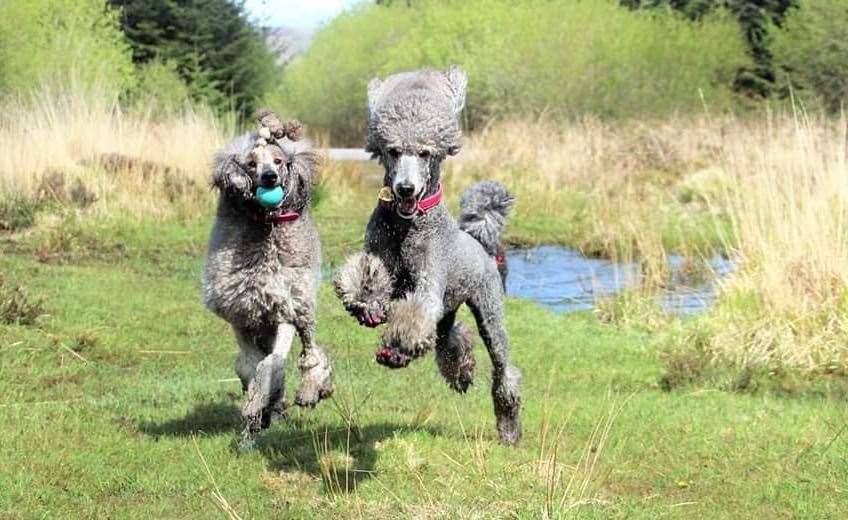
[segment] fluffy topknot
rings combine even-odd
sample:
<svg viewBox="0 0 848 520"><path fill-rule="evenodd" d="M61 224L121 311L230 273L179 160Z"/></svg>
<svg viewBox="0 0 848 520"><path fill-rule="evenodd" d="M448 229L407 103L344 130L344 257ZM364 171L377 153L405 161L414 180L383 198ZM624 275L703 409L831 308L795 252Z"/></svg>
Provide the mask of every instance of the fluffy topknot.
<svg viewBox="0 0 848 520"><path fill-rule="evenodd" d="M272 138L276 140L286 138L292 141L299 141L303 135L303 124L297 119L282 121L276 113L270 109L266 108L262 108L257 111L256 118L256 123L261 135L263 129L268 129L268 139Z"/></svg>

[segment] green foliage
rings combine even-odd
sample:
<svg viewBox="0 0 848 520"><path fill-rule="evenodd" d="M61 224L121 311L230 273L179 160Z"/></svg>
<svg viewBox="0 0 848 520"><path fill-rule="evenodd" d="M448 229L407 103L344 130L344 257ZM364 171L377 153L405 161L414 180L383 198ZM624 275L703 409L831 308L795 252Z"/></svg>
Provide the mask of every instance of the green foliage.
<svg viewBox="0 0 848 520"><path fill-rule="evenodd" d="M165 62L155 59L138 67L138 83L130 94L130 104L135 108L149 113L155 117L164 117L175 114L190 98L190 90L178 73L176 63L172 61Z"/></svg>
<svg viewBox="0 0 848 520"><path fill-rule="evenodd" d="M804 0L800 8L787 19L784 31L779 31L775 37L774 50L776 61L781 67L783 86L794 88L795 94L809 102L818 102L828 110L837 111L844 107L848 94L848 41L845 36L848 25L848 5L842 0Z"/></svg>
<svg viewBox="0 0 848 520"><path fill-rule="evenodd" d="M735 82L735 89L764 98L770 94L775 82L775 74L772 61L771 34L773 26L780 26L791 8L797 5L797 0L621 0L621 4L631 8L662 8L673 9L682 13L687 17L694 20L700 19L716 9L726 8L733 14L742 29L749 53L754 61L753 66L742 67L738 71Z"/></svg>
<svg viewBox="0 0 848 520"><path fill-rule="evenodd" d="M735 71L749 63L736 24L717 13L694 23L665 12L624 10L611 0L559 3L538 0L519 3L498 0L444 1L409 8L404 5L364 6L334 20L318 34L308 54L288 67L274 104L330 132L335 142L359 143L364 129L366 83L371 77L428 65L440 67L456 62L469 72L470 82L466 115L472 126L491 118L516 114L544 114L565 119L588 112L609 118L663 115L701 109L704 99L711 108L722 109L733 105L731 86Z"/></svg>
<svg viewBox="0 0 848 520"><path fill-rule="evenodd" d="M115 96L125 91L134 82L134 70L130 57L130 49L120 28L116 13L106 7L104 0L16 0L0 2L0 91L26 94L44 86L59 87L71 87L78 91L99 90Z"/></svg>
<svg viewBox="0 0 848 520"><path fill-rule="evenodd" d="M244 116L251 115L279 72L274 55L267 49L261 31L250 23L242 3L232 0L196 0L185 2L170 0L109 0L114 7L121 9L121 23L132 44L134 61L139 64L156 63L175 63L175 69L186 84L193 99L208 104L222 113L232 109Z"/></svg>
<svg viewBox="0 0 848 520"><path fill-rule="evenodd" d="M279 90L271 95L270 104L279 108L282 114L298 116L312 126L328 131L336 144L339 138L347 138L347 143L358 144L356 137L363 135L366 115L365 95L367 82L375 75L386 69L389 58L383 51L401 42L415 21L412 17L397 15L402 10L376 7L363 7L342 15L330 22L326 28L317 33L306 55L286 67Z"/></svg>

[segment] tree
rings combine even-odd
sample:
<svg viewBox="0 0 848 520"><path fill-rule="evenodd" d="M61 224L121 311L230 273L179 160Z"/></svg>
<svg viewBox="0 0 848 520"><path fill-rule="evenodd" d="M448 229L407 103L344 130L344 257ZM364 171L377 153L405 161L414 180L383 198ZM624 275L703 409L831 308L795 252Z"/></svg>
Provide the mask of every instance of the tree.
<svg viewBox="0 0 848 520"><path fill-rule="evenodd" d="M0 0L0 94L27 93L43 87L66 89L117 96L126 92L135 83L135 72L130 56L130 47L121 29L116 12L107 8L106 0Z"/></svg>
<svg viewBox="0 0 848 520"><path fill-rule="evenodd" d="M733 14L739 23L748 46L749 52L755 63L754 67L740 69L735 80L735 86L737 90L763 97L770 95L776 80L772 52L770 48L771 39L770 30L772 26L781 27L790 9L797 6L797 0L620 0L621 4L632 9L643 8L668 8L679 11L691 19L697 20L718 8L725 8Z"/></svg>
<svg viewBox="0 0 848 520"><path fill-rule="evenodd" d="M275 56L266 48L263 32L249 21L242 2L234 0L110 0L111 5L121 9L121 24L132 44L134 63L143 64L156 60L163 63L174 63L178 73L188 86L193 99L204 102L221 111L232 109L245 118L251 115L280 72Z"/></svg>

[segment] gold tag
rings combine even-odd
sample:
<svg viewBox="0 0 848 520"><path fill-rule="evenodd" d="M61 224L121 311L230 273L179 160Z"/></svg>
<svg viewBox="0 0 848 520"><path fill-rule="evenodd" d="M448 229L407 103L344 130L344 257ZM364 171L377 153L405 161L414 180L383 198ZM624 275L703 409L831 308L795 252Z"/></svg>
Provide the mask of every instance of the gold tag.
<svg viewBox="0 0 848 520"><path fill-rule="evenodd" d="M387 186L381 188L378 194L378 198L381 202L390 203L394 201L394 197L391 188Z"/></svg>

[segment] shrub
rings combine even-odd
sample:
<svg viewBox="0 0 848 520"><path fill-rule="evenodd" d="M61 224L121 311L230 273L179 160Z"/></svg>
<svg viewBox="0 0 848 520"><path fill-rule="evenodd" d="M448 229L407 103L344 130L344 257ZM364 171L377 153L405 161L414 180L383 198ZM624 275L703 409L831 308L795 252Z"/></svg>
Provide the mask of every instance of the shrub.
<svg viewBox="0 0 848 520"><path fill-rule="evenodd" d="M139 80L130 93L129 98L130 105L137 111L146 113L157 119L174 116L184 107L190 98L190 90L180 76L177 70L177 64L173 61L164 62L159 60L154 60L138 67Z"/></svg>
<svg viewBox="0 0 848 520"><path fill-rule="evenodd" d="M45 84L62 87L70 86L80 91L102 90L113 96L124 92L134 82L134 72L129 47L120 28L116 13L105 6L105 0L18 0L0 2L0 91L29 93Z"/></svg>
<svg viewBox="0 0 848 520"><path fill-rule="evenodd" d="M848 5L842 0L804 0L801 5L786 21L785 30L777 33L775 37L774 50L776 60L781 66L784 86L793 88L796 93L807 102L817 103L834 112L842 108L848 96L848 42L845 38L845 32L848 25Z"/></svg>
<svg viewBox="0 0 848 520"><path fill-rule="evenodd" d="M29 325L35 324L36 320L41 316L45 314L43 299L30 297L25 289L19 286L6 281L4 277L0 274L0 323L8 324Z"/></svg>
<svg viewBox="0 0 848 520"><path fill-rule="evenodd" d="M733 105L732 83L735 71L749 62L738 27L725 13L717 12L695 23L668 11L631 11L610 0L559 3L536 0L518 3L501 0L472 0L464 2L445 0L430 2L411 8L401 5L360 7L334 20L318 34L308 53L288 67L275 104L330 132L332 139L359 144L364 130L366 83L371 77L426 66L443 67L454 62L466 69L470 77L466 114L472 126L497 116L544 114L562 119L589 113L608 118L663 115L702 109L704 100L711 108L723 109Z"/></svg>
<svg viewBox="0 0 848 520"><path fill-rule="evenodd" d="M38 210L38 204L35 199L20 191L4 192L0 198L0 230L9 231L15 231L27 228L33 225L35 221L36 214Z"/></svg>
<svg viewBox="0 0 848 520"><path fill-rule="evenodd" d="M734 271L723 281L717 302L709 312L691 325L689 332L698 335L697 342L684 335L679 342L679 355L690 356L692 343L698 343L701 353L714 364L742 370L742 378L732 386L741 387L749 370L772 372L789 369L809 373L846 373L848 368L848 269L844 259L848 256L848 186L846 182L845 121L805 120L774 120L728 139L719 158L721 169L730 174L733 187L722 196L731 224L726 241L736 265ZM667 365L672 371L676 362L673 351Z"/></svg>

